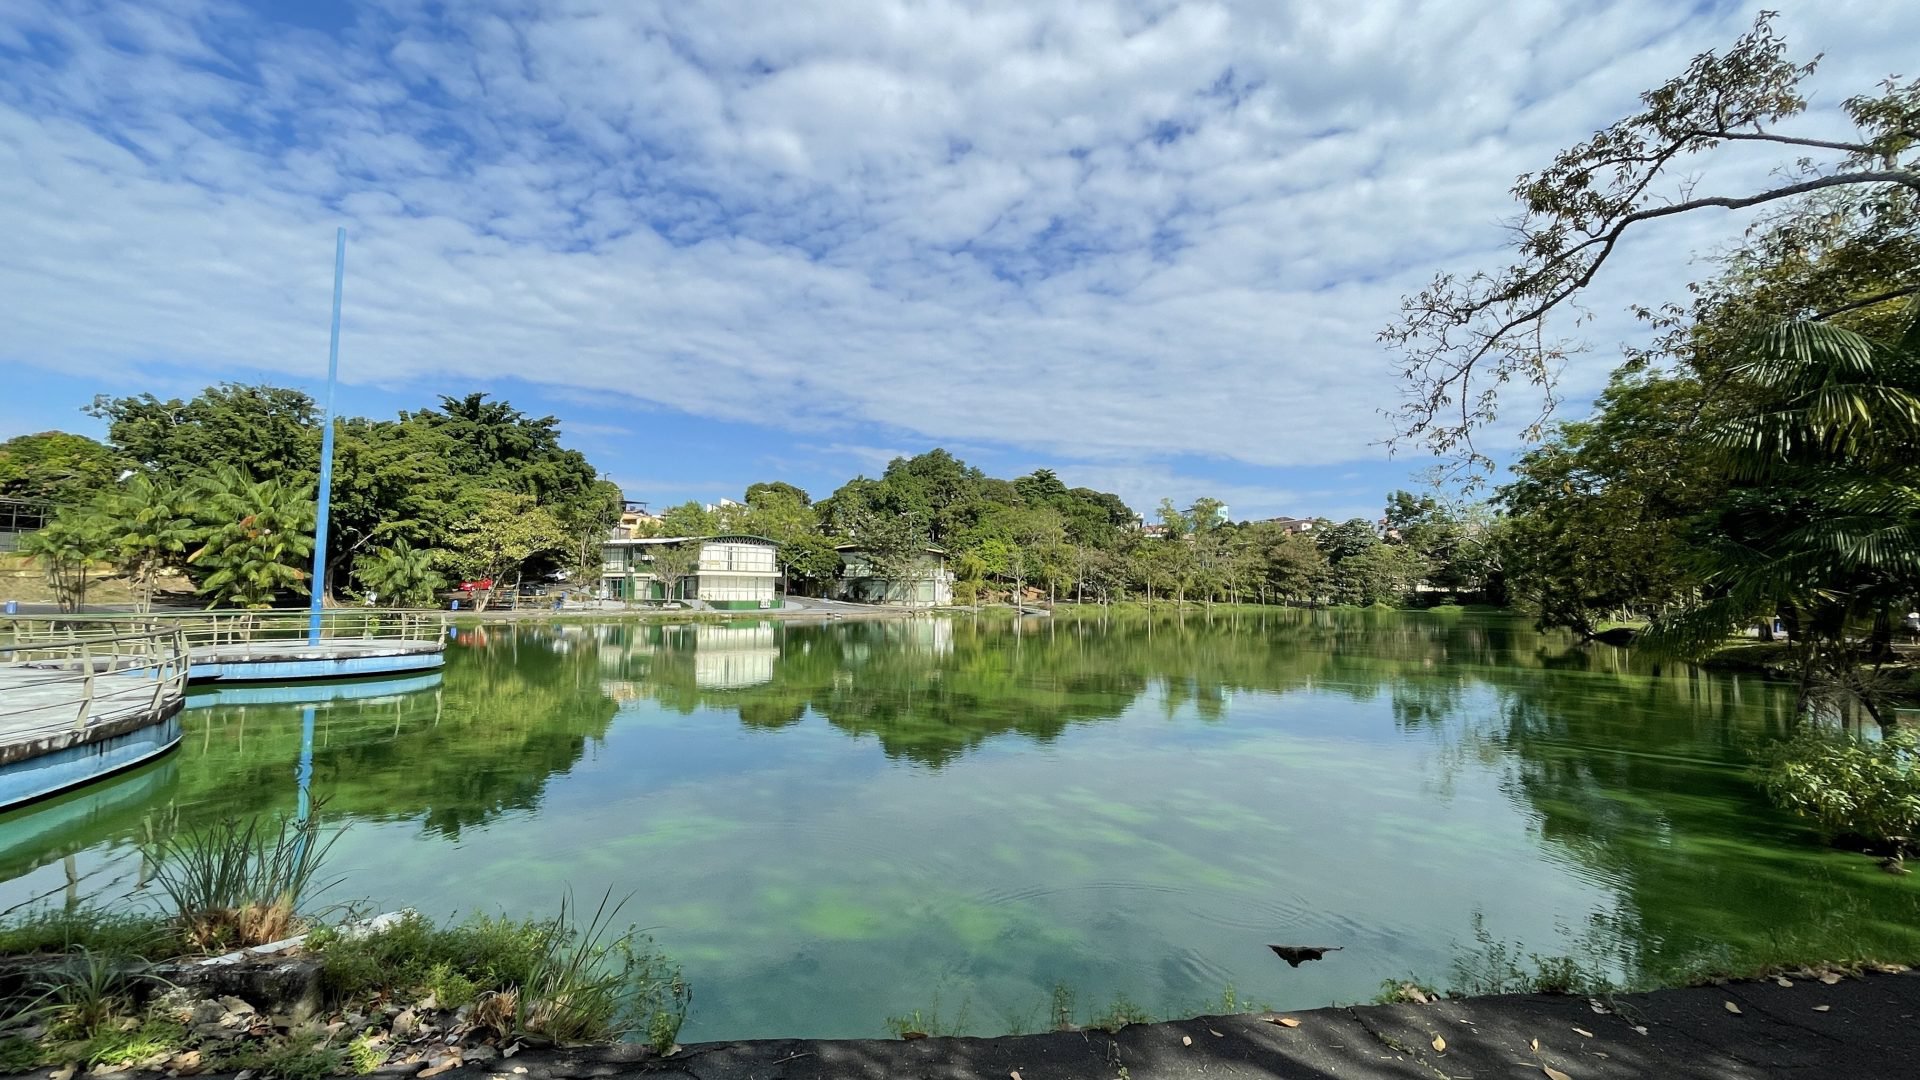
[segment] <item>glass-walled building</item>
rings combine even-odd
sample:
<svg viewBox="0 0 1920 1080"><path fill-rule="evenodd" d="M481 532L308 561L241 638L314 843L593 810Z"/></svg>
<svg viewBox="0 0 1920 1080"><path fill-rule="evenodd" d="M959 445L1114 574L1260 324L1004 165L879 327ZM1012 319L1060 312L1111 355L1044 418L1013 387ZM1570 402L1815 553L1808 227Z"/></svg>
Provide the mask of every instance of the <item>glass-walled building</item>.
<svg viewBox="0 0 1920 1080"><path fill-rule="evenodd" d="M613 538L604 543L601 592L606 598L645 601L696 600L719 610L770 609L779 606L776 542L762 537L729 535L706 538ZM684 574L669 588L655 572L656 554L663 548L683 549L698 544L698 558L689 565L683 561Z"/></svg>

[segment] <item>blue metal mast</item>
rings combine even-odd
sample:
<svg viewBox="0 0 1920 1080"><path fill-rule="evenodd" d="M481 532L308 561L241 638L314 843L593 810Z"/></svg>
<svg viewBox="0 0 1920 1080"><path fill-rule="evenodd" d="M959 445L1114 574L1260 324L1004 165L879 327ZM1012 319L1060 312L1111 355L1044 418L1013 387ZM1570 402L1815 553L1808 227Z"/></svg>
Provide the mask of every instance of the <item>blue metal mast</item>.
<svg viewBox="0 0 1920 1080"><path fill-rule="evenodd" d="M345 235L343 226L336 232L336 253L327 386L325 400L312 571L310 583L310 608L308 644L317 645L320 639L324 595L334 440L333 402L337 373L343 284Z"/></svg>

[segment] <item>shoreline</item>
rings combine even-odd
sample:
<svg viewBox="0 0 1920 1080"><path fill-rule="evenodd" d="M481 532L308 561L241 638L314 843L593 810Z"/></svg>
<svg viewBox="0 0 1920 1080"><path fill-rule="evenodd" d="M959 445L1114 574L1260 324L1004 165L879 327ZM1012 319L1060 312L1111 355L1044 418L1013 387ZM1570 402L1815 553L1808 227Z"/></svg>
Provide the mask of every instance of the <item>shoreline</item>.
<svg viewBox="0 0 1920 1080"><path fill-rule="evenodd" d="M1818 973L1593 998L1539 993L1440 999L1428 1003L1335 1006L1285 1013L1249 1013L1130 1025L1113 1032L1087 1029L992 1037L933 1037L922 1039L758 1039L690 1044L663 1058L638 1045L527 1048L509 1057L476 1053L435 1073L503 1080L562 1080L632 1076L717 1080L895 1080L899 1078L1069 1080L1183 1080L1296 1077L1318 1080L1408 1080L1412 1078L1526 1076L1599 1080L1903 1075L1919 1053L1920 973L1887 969L1825 982ZM376 1067L372 1076L411 1076L422 1064ZM50 1080L58 1070L43 1068L15 1075ZM160 1075L131 1069L114 1075Z"/></svg>

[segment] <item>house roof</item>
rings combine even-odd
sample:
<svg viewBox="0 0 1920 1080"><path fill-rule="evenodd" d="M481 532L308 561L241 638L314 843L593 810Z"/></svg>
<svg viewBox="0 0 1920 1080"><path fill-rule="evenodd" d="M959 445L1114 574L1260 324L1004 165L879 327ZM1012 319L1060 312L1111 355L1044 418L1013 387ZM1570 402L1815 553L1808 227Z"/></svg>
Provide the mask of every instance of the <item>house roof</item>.
<svg viewBox="0 0 1920 1080"><path fill-rule="evenodd" d="M611 545L670 545L694 542L742 542L763 544L778 547L778 542L769 538L743 534L722 534L713 536L697 537L661 537L610 539L604 543Z"/></svg>
<svg viewBox="0 0 1920 1080"><path fill-rule="evenodd" d="M835 545L835 550L839 552L858 551L866 551L866 546L849 542L848 544ZM927 553L945 556L949 554L945 549L931 545L927 545L922 550Z"/></svg>

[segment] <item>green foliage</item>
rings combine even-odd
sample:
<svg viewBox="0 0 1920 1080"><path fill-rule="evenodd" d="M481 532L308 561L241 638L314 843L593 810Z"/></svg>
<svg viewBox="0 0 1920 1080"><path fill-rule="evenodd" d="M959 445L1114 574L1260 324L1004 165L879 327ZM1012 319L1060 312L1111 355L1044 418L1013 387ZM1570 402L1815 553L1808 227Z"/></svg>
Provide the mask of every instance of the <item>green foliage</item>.
<svg viewBox="0 0 1920 1080"><path fill-rule="evenodd" d="M636 1032L661 1050L672 1046L690 1001L690 990L677 969L634 928L616 932L612 924L623 904L604 900L586 924L579 924L569 899L551 920L517 920L479 915L451 927L438 927L414 914L372 932L315 931L308 946L323 962L323 985L331 997L345 999L397 991L431 991L445 1007L471 1002L506 1033L532 1033L562 1041L600 1041Z"/></svg>
<svg viewBox="0 0 1920 1080"><path fill-rule="evenodd" d="M0 1074L17 1074L29 1072L45 1063L46 1048L30 1040L16 1036L0 1037Z"/></svg>
<svg viewBox="0 0 1920 1080"><path fill-rule="evenodd" d="M1143 1008L1133 1002L1124 994L1120 994L1103 1010L1088 1020L1086 1027L1111 1033L1133 1024L1145 1024L1154 1022L1154 1017Z"/></svg>
<svg viewBox="0 0 1920 1080"><path fill-rule="evenodd" d="M1920 733L1909 727L1895 727L1879 739L1867 739L1810 722L1802 724L1792 737L1769 744L1756 755L1760 784L1775 804L1797 815L1811 819L1828 839L1858 839L1895 852L1912 847L1920 832Z"/></svg>
<svg viewBox="0 0 1920 1080"><path fill-rule="evenodd" d="M1444 996L1440 991L1416 981L1403 979L1388 979L1383 981L1380 990L1373 999L1374 1004L1421 1004Z"/></svg>
<svg viewBox="0 0 1920 1080"><path fill-rule="evenodd" d="M939 998L937 993L926 1010L916 1009L902 1015L885 1017L885 1025L898 1037L955 1037L970 1034L970 1003L963 1001L957 1011L950 1017L942 1017Z"/></svg>
<svg viewBox="0 0 1920 1080"><path fill-rule="evenodd" d="M127 1018L116 1024L102 1026L76 1047L64 1048L54 1054L57 1059L82 1061L89 1066L103 1066L131 1064L183 1049L188 1043L188 1030L176 1021L158 1017L148 1017L143 1019Z"/></svg>
<svg viewBox="0 0 1920 1080"><path fill-rule="evenodd" d="M214 607L268 607L285 594L308 592L308 564L312 555L315 505L313 490L278 479L255 481L236 469L225 467L199 477L194 490L200 521L207 527L203 544L186 560L202 574L198 587Z"/></svg>
<svg viewBox="0 0 1920 1080"><path fill-rule="evenodd" d="M383 1040L377 1040L363 1032L352 1039L346 1048L347 1062L354 1075L365 1075L372 1072L386 1061L389 1055L389 1048Z"/></svg>
<svg viewBox="0 0 1920 1080"><path fill-rule="evenodd" d="M208 829L183 833L166 839L146 850L146 857L154 864L153 879L170 903L171 916L181 938L198 949L216 949L264 944L287 937L298 929L297 908L340 834L322 837L318 810L301 819L283 819L270 832L257 817L242 822L231 818Z"/></svg>
<svg viewBox="0 0 1920 1080"><path fill-rule="evenodd" d="M569 542L564 529L534 496L502 490L483 492L476 506L467 516L451 524L445 563L462 580L492 579L501 588L534 556L563 552ZM477 610L485 610L486 595L476 596Z"/></svg>
<svg viewBox="0 0 1920 1080"><path fill-rule="evenodd" d="M40 566L62 612L77 612L83 608L96 563L104 559L110 550L111 540L104 521L85 507L67 507L60 510L44 528L22 535L20 549Z"/></svg>
<svg viewBox="0 0 1920 1080"><path fill-rule="evenodd" d="M149 956L163 953L175 947L170 927L162 917L136 912L113 912L91 907L36 909L14 916L0 926L0 955L18 955L38 953L64 953L76 950L115 956Z"/></svg>
<svg viewBox="0 0 1920 1080"><path fill-rule="evenodd" d="M403 540L397 540L392 544L369 552L356 563L355 574L364 589L385 606L431 606L438 592L446 587L447 581L432 565L431 552L413 548Z"/></svg>
<svg viewBox="0 0 1920 1080"><path fill-rule="evenodd" d="M44 433L20 435L0 443L0 497L67 505L85 502L97 492L110 488L126 464L124 459L113 449L85 436L50 430Z"/></svg>
<svg viewBox="0 0 1920 1080"><path fill-rule="evenodd" d="M150 394L115 399L102 395L86 411L109 422L109 442L147 472L183 483L210 472L232 470L257 480L278 480L295 489L313 484L318 472L318 411L312 398L299 390L225 383L207 389L189 401L159 400Z"/></svg>
<svg viewBox="0 0 1920 1080"><path fill-rule="evenodd" d="M223 1063L227 1068L253 1071L267 1080L323 1080L346 1070L352 1060L348 1049L329 1045L325 1033L310 1027L296 1029L229 1058Z"/></svg>
<svg viewBox="0 0 1920 1080"><path fill-rule="evenodd" d="M97 516L108 540L107 558L133 581L140 611L150 610L155 577L161 570L182 562L189 547L199 542L202 534L193 516L187 490L165 478L158 480L137 474L97 497L89 510Z"/></svg>

